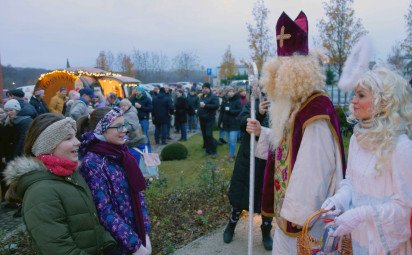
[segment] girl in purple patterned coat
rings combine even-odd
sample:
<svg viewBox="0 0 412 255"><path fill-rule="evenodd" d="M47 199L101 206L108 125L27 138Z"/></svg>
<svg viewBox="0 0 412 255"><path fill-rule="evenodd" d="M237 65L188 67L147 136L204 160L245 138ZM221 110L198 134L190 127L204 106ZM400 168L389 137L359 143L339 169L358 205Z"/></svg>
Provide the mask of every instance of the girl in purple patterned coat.
<svg viewBox="0 0 412 255"><path fill-rule="evenodd" d="M93 131L86 132L82 136L82 142L80 148L80 157L82 160L80 171L91 189L94 201L96 205L100 221L104 226L112 235L119 244L119 254L125 254L142 255L151 254L151 244L148 234L150 230L150 224L145 200L143 192L146 187L144 178L138 166L138 163L130 153L125 144L125 140L127 129L127 122L124 121L123 113L120 108L115 107L100 119ZM91 114L89 122L96 124L97 120L91 119L95 116Z"/></svg>

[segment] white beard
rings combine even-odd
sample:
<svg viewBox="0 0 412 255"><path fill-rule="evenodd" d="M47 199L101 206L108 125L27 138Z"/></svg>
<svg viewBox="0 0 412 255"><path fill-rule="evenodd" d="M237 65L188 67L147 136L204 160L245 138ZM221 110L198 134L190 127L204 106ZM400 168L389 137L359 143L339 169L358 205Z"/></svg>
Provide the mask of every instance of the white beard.
<svg viewBox="0 0 412 255"><path fill-rule="evenodd" d="M280 142L283 137L285 127L289 119L292 107L292 103L290 98L278 98L272 102L271 100L271 105L269 109L270 123L271 132L270 135L270 141L271 149L274 150L278 147Z"/></svg>

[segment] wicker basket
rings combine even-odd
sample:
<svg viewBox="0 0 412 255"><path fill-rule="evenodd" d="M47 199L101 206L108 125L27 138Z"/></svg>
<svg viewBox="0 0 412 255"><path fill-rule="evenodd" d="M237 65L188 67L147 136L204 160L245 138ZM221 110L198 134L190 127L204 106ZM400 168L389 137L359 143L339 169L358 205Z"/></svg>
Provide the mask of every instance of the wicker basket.
<svg viewBox="0 0 412 255"><path fill-rule="evenodd" d="M315 218L319 216L326 211L322 209L320 209L309 216L304 223L302 230L297 239L297 255L311 255L312 247L321 246L320 240L309 235L309 228L310 224ZM338 250L339 254L346 255L352 255L352 248L350 236L343 236L341 239L341 243Z"/></svg>

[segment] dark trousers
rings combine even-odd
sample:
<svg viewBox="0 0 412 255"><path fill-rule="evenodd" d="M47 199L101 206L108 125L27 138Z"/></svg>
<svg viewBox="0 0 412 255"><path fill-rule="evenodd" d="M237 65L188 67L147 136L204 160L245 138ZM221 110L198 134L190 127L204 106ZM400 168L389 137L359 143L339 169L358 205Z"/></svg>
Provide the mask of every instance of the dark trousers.
<svg viewBox="0 0 412 255"><path fill-rule="evenodd" d="M161 140L162 144L164 144L166 143L167 133L167 127L168 127L167 123L163 123L165 124L156 124L155 127L155 140L156 144L159 144L160 137L161 135Z"/></svg>
<svg viewBox="0 0 412 255"><path fill-rule="evenodd" d="M186 140L187 138L187 124L186 122L182 122L180 123L176 123L179 125L181 134L181 139L182 139Z"/></svg>
<svg viewBox="0 0 412 255"><path fill-rule="evenodd" d="M206 153L211 154L216 154L217 152L217 142L214 138L213 136L213 132L214 120L207 120L201 119L199 120L202 134L205 147L206 151Z"/></svg>

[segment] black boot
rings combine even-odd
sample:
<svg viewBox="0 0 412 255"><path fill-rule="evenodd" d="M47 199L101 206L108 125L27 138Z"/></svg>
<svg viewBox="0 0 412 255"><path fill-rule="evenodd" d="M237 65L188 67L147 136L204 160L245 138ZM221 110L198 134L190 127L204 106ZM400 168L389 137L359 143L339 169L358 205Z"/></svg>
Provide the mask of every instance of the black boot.
<svg viewBox="0 0 412 255"><path fill-rule="evenodd" d="M223 235L223 239L225 243L230 243L232 241L234 234L234 232L237 222L232 223L234 222L229 221L229 222L226 227Z"/></svg>
<svg viewBox="0 0 412 255"><path fill-rule="evenodd" d="M232 241L234 233L235 228L238 221L240 217L241 212L242 211L235 208L232 208L232 209L228 224L225 229L223 236L223 239L225 243L229 243Z"/></svg>
<svg viewBox="0 0 412 255"><path fill-rule="evenodd" d="M272 222L272 218L264 217L262 217L262 223L261 227L262 235L262 242L265 249L266 250L272 250L273 244L273 240L271 236Z"/></svg>

